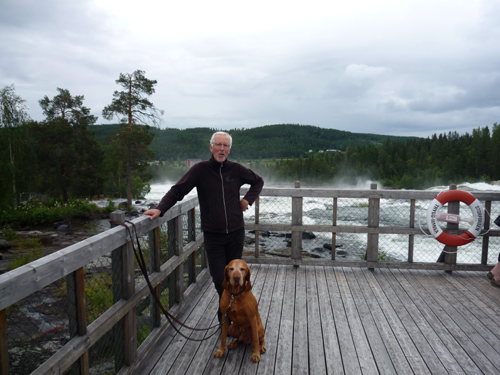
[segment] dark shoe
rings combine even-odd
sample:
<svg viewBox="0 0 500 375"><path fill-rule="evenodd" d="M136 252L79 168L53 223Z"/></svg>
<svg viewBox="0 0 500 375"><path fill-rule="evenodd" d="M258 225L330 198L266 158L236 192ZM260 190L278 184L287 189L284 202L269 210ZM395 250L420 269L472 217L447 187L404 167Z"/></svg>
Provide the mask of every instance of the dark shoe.
<svg viewBox="0 0 500 375"><path fill-rule="evenodd" d="M500 280L496 280L492 279L491 281L492 285L497 286L495 287L500 287Z"/></svg>
<svg viewBox="0 0 500 375"><path fill-rule="evenodd" d="M489 273L488 271L487 277L490 281L491 280L493 279L493 275L491 271Z"/></svg>

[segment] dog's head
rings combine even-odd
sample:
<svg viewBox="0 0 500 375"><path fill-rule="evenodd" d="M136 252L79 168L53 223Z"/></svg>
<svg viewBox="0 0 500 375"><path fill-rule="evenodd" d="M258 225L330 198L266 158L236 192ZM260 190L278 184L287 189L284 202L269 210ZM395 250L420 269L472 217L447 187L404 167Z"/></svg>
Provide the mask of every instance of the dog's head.
<svg viewBox="0 0 500 375"><path fill-rule="evenodd" d="M230 262L225 268L223 285L224 289L228 289L229 287L232 289L238 289L244 286L246 291L252 290L251 282L250 281L251 273L247 263L240 259L235 259Z"/></svg>

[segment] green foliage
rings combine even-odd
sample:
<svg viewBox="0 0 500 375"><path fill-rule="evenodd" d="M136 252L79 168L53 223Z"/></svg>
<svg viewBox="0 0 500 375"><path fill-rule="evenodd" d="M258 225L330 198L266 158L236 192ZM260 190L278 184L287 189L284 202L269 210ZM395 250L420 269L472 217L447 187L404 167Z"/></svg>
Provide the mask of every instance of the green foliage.
<svg viewBox="0 0 500 375"><path fill-rule="evenodd" d="M52 99L46 96L39 101L47 120L40 123L31 123L30 132L36 164L34 170L38 171L36 191L53 196L62 196L65 203L71 195L78 197L99 194L102 183L101 174L103 157L101 147L93 136L88 130L87 126L94 124L97 118L90 114L90 109L83 106L84 96L72 96L68 90L58 88L59 94Z"/></svg>
<svg viewBox="0 0 500 375"><path fill-rule="evenodd" d="M57 88L59 94L52 99L50 99L46 96L42 99L39 102L44 114L50 122L51 120L59 119L68 120L73 126L85 126L94 124L97 120L97 117L90 114L90 109L84 106L83 105L84 95L78 95L73 97L67 89Z"/></svg>
<svg viewBox="0 0 500 375"><path fill-rule="evenodd" d="M22 126L29 120L29 116L27 112L28 108L25 104L25 100L15 93L14 85L4 87L0 91L0 193L0 207L5 206L15 206L19 199L19 193L25 187L26 177L22 172L23 167L28 159L29 160L26 134Z"/></svg>
<svg viewBox="0 0 500 375"><path fill-rule="evenodd" d="M64 219L79 218L89 218L93 214L97 214L109 211L109 206L105 210L101 210L94 204L84 200L72 200L66 203L54 199L41 202L35 199L31 199L26 202L21 204L15 209L6 210L0 211L0 225L21 226L30 226L57 222Z"/></svg>
<svg viewBox="0 0 500 375"><path fill-rule="evenodd" d="M85 287L85 295L87 318L89 324L99 317L99 316L113 305L112 282L110 273L98 273L86 278Z"/></svg>
<svg viewBox="0 0 500 375"><path fill-rule="evenodd" d="M8 226L4 226L2 229L2 233L5 240L10 241L16 240L18 237L17 233Z"/></svg>
<svg viewBox="0 0 500 375"><path fill-rule="evenodd" d="M282 124L279 125L269 125L248 129L234 129L227 131L233 136L233 144L230 158L234 160L251 160L275 158L295 158L305 154L312 150L316 152L323 150L336 149L345 151L348 146L366 145L370 144L381 145L386 139L404 141L417 138L413 137L404 137L355 133L306 125ZM211 135L219 129L207 128L173 129L173 128L160 129L155 128L150 131L155 135L150 147L154 151L157 160L173 162L184 161L188 159L206 159L210 158L209 143ZM117 125L97 125L91 128L96 134L100 142L104 143L107 136L116 134Z"/></svg>
<svg viewBox="0 0 500 375"><path fill-rule="evenodd" d="M42 257L43 255L43 247L40 238L23 238L17 237L16 242L15 250L16 256L9 260L9 270L12 270L34 261Z"/></svg>
<svg viewBox="0 0 500 375"><path fill-rule="evenodd" d="M153 159L154 153L148 147L154 136L149 131L148 123L158 124L163 111L157 109L147 98L155 92L154 87L158 81L147 79L144 75L144 71L137 70L133 73L121 74L116 82L123 90L114 92L112 103L102 110L103 117L109 120L116 116L122 123L117 135L112 140L110 149L113 153L113 160L118 160L120 164L124 166L125 170L126 193L128 206L131 207L133 194L132 179L134 172L138 174L144 173L147 166L144 162ZM138 190L143 191L145 186Z"/></svg>
<svg viewBox="0 0 500 375"><path fill-rule="evenodd" d="M123 90L114 92L112 103L103 109L103 117L110 120L115 116L119 118L121 123L134 124L146 124L148 123L157 124L164 111L156 109L154 105L149 101L148 97L154 94L157 81L148 79L144 76L145 71L137 70L132 73L120 73L119 78L115 81Z"/></svg>
<svg viewBox="0 0 500 375"><path fill-rule="evenodd" d="M488 181L500 180L500 126L494 123L491 137L488 128L474 129L472 135L467 134L460 136L455 132L426 139L422 138L409 139L405 141L388 139L379 145L369 144L350 146L342 153L309 153L301 157L276 160L274 171L267 182L300 180L306 183L317 184L325 183L334 184L341 182L354 182L359 178L381 181L386 186L401 189L422 189L432 186L463 182Z"/></svg>

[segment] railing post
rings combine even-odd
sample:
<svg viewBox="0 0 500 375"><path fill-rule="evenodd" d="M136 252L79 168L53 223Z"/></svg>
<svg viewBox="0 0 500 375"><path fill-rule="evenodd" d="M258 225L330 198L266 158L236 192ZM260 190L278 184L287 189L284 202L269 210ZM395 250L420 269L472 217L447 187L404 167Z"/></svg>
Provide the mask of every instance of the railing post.
<svg viewBox="0 0 500 375"><path fill-rule="evenodd" d="M7 340L7 336L6 313L6 309L2 309L4 310L0 310L0 375L9 375L9 360Z"/></svg>
<svg viewBox="0 0 500 375"><path fill-rule="evenodd" d="M369 198L368 217L368 228L379 228L380 212L380 198ZM379 238L378 233L368 233L367 244L367 251L366 258L367 262L378 262L378 240ZM377 190L377 184L371 183L371 190ZM371 266L369 269L373 269Z"/></svg>
<svg viewBox="0 0 500 375"><path fill-rule="evenodd" d="M444 256L444 264L450 264L455 265L457 260L457 246L451 246L445 245L443 250ZM448 204L448 213L459 215L460 207L460 201L449 201ZM459 223L453 223L447 222L447 231L455 231L459 229ZM456 190L457 186L453 184L449 186L449 190ZM451 270L446 270L446 272L451 273Z"/></svg>
<svg viewBox="0 0 500 375"><path fill-rule="evenodd" d="M489 241L490 237L488 236L483 236L482 248L481 263L481 264L486 265L488 262L488 257ZM490 215L492 203L492 201L486 201L485 206L485 221L484 226L483 228L486 233L489 231L490 227L490 219L491 221Z"/></svg>
<svg viewBox="0 0 500 375"><path fill-rule="evenodd" d="M159 272L161 268L161 260L160 237L160 227L157 227L148 233L149 240L150 266L150 273ZM155 301L154 297L151 294L150 299L151 323L152 327L159 327L161 323L161 312L160 308ZM160 298L161 292L161 283L156 285L154 289L155 295Z"/></svg>
<svg viewBox="0 0 500 375"><path fill-rule="evenodd" d="M255 217L255 224L259 224L260 204L260 197L257 197L254 203ZM259 256L260 251L259 246L259 232L260 231L256 230L254 232L255 236L255 240L254 244L255 248L255 255L254 253L255 258L258 258Z"/></svg>
<svg viewBox="0 0 500 375"><path fill-rule="evenodd" d="M413 263L414 247L414 239L415 235L410 233L409 237L408 252L408 263ZM416 205L416 201L415 199L411 199L410 208L410 220L409 227L414 229L415 225L415 219Z"/></svg>
<svg viewBox="0 0 500 375"><path fill-rule="evenodd" d="M196 228L195 226L196 222L195 211L195 207L187 212L187 219L188 233L187 238L189 242L196 240ZM197 275L196 274L196 261L197 251L194 251L191 256L191 262L190 266L188 270L189 283L195 283Z"/></svg>
<svg viewBox="0 0 500 375"><path fill-rule="evenodd" d="M113 292L113 302L115 303L121 299L128 299L135 293L135 269L133 248L131 242L127 242L126 244L117 249L112 252ZM136 306L130 312L125 315L120 328L114 330L115 334L114 338L116 350L115 355L115 368L117 372L125 365L131 365L136 356L137 352L137 335ZM110 214L110 219L112 222L125 223L125 211L117 210ZM124 233L128 238L128 231Z"/></svg>
<svg viewBox="0 0 500 375"><path fill-rule="evenodd" d="M338 198L336 197L334 198L333 199L333 212L332 225L335 226L337 225L337 214L338 202ZM332 244L331 259L335 261L336 255L336 232L332 232Z"/></svg>
<svg viewBox="0 0 500 375"><path fill-rule="evenodd" d="M292 197L292 222L291 245L291 255L294 262L294 266L298 267L298 263L302 256L302 230L298 230L294 229L294 226L302 226L303 206L303 197ZM300 181L295 181L295 188L300 188Z"/></svg>
<svg viewBox="0 0 500 375"><path fill-rule="evenodd" d="M178 256L182 254L183 248L183 239L182 216L178 216L168 222L168 237L169 257L174 255ZM179 303L183 300L184 284L184 264L180 264L177 268L169 277L169 305L171 308L175 303Z"/></svg>
<svg viewBox="0 0 500 375"><path fill-rule="evenodd" d="M66 279L67 285L67 296L69 304L69 312L68 310L70 337L72 338L78 335L81 336L85 335L87 332L86 309L85 302L84 273L83 268L79 268L71 274L67 275ZM73 365L70 373L80 374L82 375L89 374L89 353L87 351Z"/></svg>

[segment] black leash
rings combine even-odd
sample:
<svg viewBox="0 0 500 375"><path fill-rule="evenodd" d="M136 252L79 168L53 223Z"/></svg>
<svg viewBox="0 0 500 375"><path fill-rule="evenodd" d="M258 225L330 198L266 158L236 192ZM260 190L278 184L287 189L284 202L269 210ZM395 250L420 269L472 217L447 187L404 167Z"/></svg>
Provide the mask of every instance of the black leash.
<svg viewBox="0 0 500 375"><path fill-rule="evenodd" d="M131 242L135 257L156 304L157 304L171 325L177 333L188 340L195 341L202 341L207 340L217 333L218 329L208 336L201 339L195 339L187 336L180 331L173 322L175 322L181 326L193 331L207 331L214 328L221 328L223 324L228 317L230 306L227 310L223 321L218 325L203 329L190 327L180 321L166 310L156 292L149 279L146 264L142 252L137 232L137 229L134 223L130 221L125 221L134 227L137 246L137 250L134 244L133 237L129 226L124 223L114 221L110 221L111 224L116 225L120 225L125 227L131 239ZM232 296L231 303L234 298Z"/></svg>

